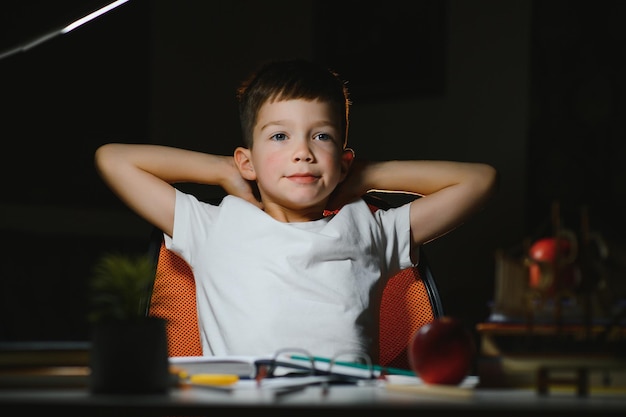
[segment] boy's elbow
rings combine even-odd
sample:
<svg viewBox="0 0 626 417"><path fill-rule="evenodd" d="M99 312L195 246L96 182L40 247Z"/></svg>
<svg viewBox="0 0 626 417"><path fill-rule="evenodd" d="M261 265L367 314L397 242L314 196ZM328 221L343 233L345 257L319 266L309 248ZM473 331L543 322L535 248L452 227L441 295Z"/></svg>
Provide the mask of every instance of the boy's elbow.
<svg viewBox="0 0 626 417"><path fill-rule="evenodd" d="M488 197L490 197L496 193L499 187L500 177L498 170L494 167L490 165L486 164L481 164L481 172L480 174L483 193Z"/></svg>
<svg viewBox="0 0 626 417"><path fill-rule="evenodd" d="M116 157L116 143L109 143L99 146L94 153L94 163L96 168L100 173L104 170L115 161Z"/></svg>
<svg viewBox="0 0 626 417"><path fill-rule="evenodd" d="M100 146L96 149L96 150L94 154L94 163L96 167L100 167L103 163L103 161L106 161L108 155L110 150L110 144L105 144Z"/></svg>

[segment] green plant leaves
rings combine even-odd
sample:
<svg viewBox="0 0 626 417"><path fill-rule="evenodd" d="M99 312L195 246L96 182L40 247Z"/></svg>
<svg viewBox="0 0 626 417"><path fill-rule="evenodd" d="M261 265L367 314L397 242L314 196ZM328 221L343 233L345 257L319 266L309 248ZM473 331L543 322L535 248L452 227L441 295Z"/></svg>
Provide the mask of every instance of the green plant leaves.
<svg viewBox="0 0 626 417"><path fill-rule="evenodd" d="M102 256L95 265L90 283L92 309L88 317L91 322L110 320L134 320L145 317L145 310L150 292L149 289L155 279L155 265L148 255L140 256L117 253L109 253Z"/></svg>

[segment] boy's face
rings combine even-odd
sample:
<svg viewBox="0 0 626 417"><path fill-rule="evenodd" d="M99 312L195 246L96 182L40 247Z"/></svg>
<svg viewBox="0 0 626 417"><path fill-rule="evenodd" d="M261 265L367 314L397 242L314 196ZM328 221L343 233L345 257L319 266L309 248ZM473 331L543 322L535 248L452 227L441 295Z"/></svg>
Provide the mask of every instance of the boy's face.
<svg viewBox="0 0 626 417"><path fill-rule="evenodd" d="M281 207L291 211L323 210L328 198L339 182L344 179L352 160L352 151L343 149L343 137L341 137L340 121L334 114L330 105L322 102L297 99L271 102L267 102L260 108L254 128L252 149L244 150L250 163L239 166L245 179L256 181L266 210L277 207Z"/></svg>

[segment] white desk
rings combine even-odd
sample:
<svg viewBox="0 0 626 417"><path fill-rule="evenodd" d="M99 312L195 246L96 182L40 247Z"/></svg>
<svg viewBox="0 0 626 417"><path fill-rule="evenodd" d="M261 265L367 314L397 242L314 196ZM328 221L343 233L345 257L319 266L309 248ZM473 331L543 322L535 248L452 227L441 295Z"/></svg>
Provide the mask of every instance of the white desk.
<svg viewBox="0 0 626 417"><path fill-rule="evenodd" d="M464 398L391 391L380 387L332 386L326 394L320 386L309 387L304 390L276 397L273 392L260 390L225 392L200 387L173 389L168 395L92 395L85 389L0 389L0 415L6 416L21 415L54 415L90 417L105 416L194 416L228 414L229 416L247 414L259 417L259 412L269 415L307 416L336 411L346 414L361 415L376 412L397 415L410 415L414 417L425 412L460 412L464 417L468 415L510 417L531 415L536 416L617 415L626 416L626 396L594 394L588 397L577 397L571 393L554 393L547 396L540 396L533 390L513 390L475 389L470 397Z"/></svg>

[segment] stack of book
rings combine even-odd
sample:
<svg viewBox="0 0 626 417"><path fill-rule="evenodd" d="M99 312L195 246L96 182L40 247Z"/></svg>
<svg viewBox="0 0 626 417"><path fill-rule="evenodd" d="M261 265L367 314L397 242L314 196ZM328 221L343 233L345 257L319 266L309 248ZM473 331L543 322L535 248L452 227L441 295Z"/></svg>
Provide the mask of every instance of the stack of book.
<svg viewBox="0 0 626 417"><path fill-rule="evenodd" d="M596 391L614 391L626 395L626 327L620 326L610 330L602 325L560 324L509 322L486 322L477 324L477 331L480 337L480 354L478 359L477 368L481 386L494 388L531 387L545 393L551 389L562 389L577 390L580 395Z"/></svg>
<svg viewBox="0 0 626 417"><path fill-rule="evenodd" d="M83 387L87 386L89 374L89 359L90 343L81 341L29 341L25 342L0 342L0 388L49 387Z"/></svg>

